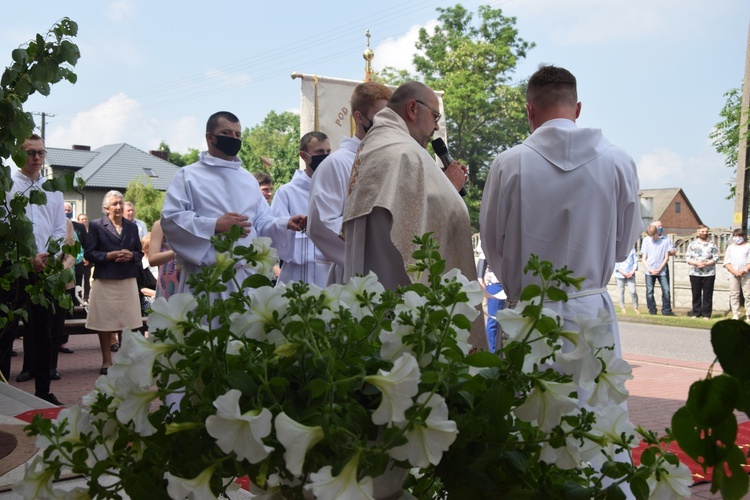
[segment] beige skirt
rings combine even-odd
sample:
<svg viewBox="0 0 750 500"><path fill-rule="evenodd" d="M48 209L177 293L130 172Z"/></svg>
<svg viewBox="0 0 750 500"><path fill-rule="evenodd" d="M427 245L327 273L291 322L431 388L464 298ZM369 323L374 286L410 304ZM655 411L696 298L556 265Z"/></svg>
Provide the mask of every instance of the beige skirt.
<svg viewBox="0 0 750 500"><path fill-rule="evenodd" d="M141 312L139 293L135 277L126 279L95 279L91 287L89 309L86 324L86 328L97 331L106 332L112 332L119 331L126 327L135 329L143 327Z"/></svg>

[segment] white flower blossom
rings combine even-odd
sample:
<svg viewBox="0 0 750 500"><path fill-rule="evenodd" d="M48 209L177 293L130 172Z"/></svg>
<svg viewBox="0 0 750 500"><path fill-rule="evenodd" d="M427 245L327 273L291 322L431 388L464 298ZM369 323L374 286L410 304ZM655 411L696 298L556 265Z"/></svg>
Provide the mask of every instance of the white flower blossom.
<svg viewBox="0 0 750 500"><path fill-rule="evenodd" d="M549 432L561 422L562 417L573 413L577 407L577 400L570 397L570 394L576 391L576 385L571 382L566 383L550 382L537 379L533 381L535 385L524 403L513 410L517 418L527 422L536 423L543 432Z"/></svg>
<svg viewBox="0 0 750 500"><path fill-rule="evenodd" d="M240 460L246 459L253 463L257 463L264 459L274 449L263 444L262 439L270 435L272 414L268 409L254 410L241 414L239 403L241 392L233 388L215 400L213 404L217 409L217 414L206 417L206 431L216 440L219 447L226 453L235 452Z"/></svg>
<svg viewBox="0 0 750 500"><path fill-rule="evenodd" d="M453 268L447 272L441 277L441 281L445 284L449 283L453 281L458 281L462 286L462 291L468 296L468 305L473 308L481 304L484 298L484 292L479 284L477 280L469 281L467 277L462 274L459 269Z"/></svg>
<svg viewBox="0 0 750 500"><path fill-rule="evenodd" d="M11 489L25 499L54 498L55 496L52 489L52 482L54 475L54 470L45 466L42 455L38 455L31 461L26 463L24 477L22 482L13 486Z"/></svg>
<svg viewBox="0 0 750 500"><path fill-rule="evenodd" d="M565 436L565 445L558 448L553 448L548 441L543 446L540 453L540 460L549 464L553 464L564 470L569 470L578 467L581 461L581 440L571 435ZM574 429L568 424L563 421L562 426L563 431L568 432Z"/></svg>
<svg viewBox="0 0 750 500"><path fill-rule="evenodd" d="M413 327L406 325L400 324L395 321L392 324L392 332L384 329L380 332L379 337L381 344L380 354L382 358L389 361L393 361L404 353L413 353L412 347L408 344L404 344L403 337L413 333Z"/></svg>
<svg viewBox="0 0 750 500"><path fill-rule="evenodd" d="M58 425L67 420L66 429L67 434L60 438L59 442L64 442L77 443L81 442L81 434L89 434L95 429L91 423L91 416L88 410L77 405L69 408L65 408L59 412L54 422ZM36 447L45 451L52 443L45 435L39 434L36 440ZM58 449L52 451L51 457L60 457Z"/></svg>
<svg viewBox="0 0 750 500"><path fill-rule="evenodd" d="M129 392L128 396L121 401L117 409L116 414L119 421L124 424L133 421L136 432L142 436L149 436L155 433L156 429L148 419L150 404L158 395L157 391L134 389Z"/></svg>
<svg viewBox="0 0 750 500"><path fill-rule="evenodd" d="M180 323L187 321L187 315L197 307L197 302L193 295L188 293L179 293L171 296L168 300L163 297L159 297L152 303L151 308L147 323L149 330L165 329L170 331L179 337L183 334L183 327Z"/></svg>
<svg viewBox="0 0 750 500"><path fill-rule="evenodd" d="M246 311L241 314L235 313L231 315L231 330L236 336L261 341L267 341L266 325L273 321L274 311L278 312L279 316L283 316L286 312L288 305L288 299L282 296L284 292L283 288L261 287L262 288L252 289L248 294L251 301L250 307Z"/></svg>
<svg viewBox="0 0 750 500"><path fill-rule="evenodd" d="M144 388L153 385L153 366L155 361L159 356L170 353L178 347L174 344L162 342L155 342L153 337L147 338L138 332L134 332L127 328L122 331L122 346L119 352L115 356L115 364L128 365L125 375L131 379L138 387ZM112 369L117 373L117 368Z"/></svg>
<svg viewBox="0 0 750 500"><path fill-rule="evenodd" d="M253 239L252 244L258 253L255 258L258 263L250 265L250 268L256 271L256 273L260 274L272 280L274 276L273 268L276 264L278 260L278 255L276 249L272 246L272 242L271 238L265 237L257 237Z"/></svg>
<svg viewBox="0 0 750 500"><path fill-rule="evenodd" d="M385 289L372 271L368 275L361 277L357 276L351 278L349 282L343 285L338 284L327 287L327 294L337 299L349 309L353 317L358 320L371 315L371 309L375 307L379 302L380 296L384 293ZM363 303L357 296L368 295L374 294L372 302L368 301Z"/></svg>
<svg viewBox="0 0 750 500"><path fill-rule="evenodd" d="M211 478L215 469L214 465L204 470L194 478L187 479L175 476L168 472L163 475L167 482L167 492L172 499L177 499L181 500L188 499L192 500L215 499L216 497L211 490L210 485Z"/></svg>
<svg viewBox="0 0 750 500"><path fill-rule="evenodd" d="M625 382L633 378L632 372L632 368L628 362L615 356L611 351L607 351L604 357L606 366L606 370L600 374L597 381L593 392L586 402L590 406L595 408L608 406L614 404L619 404L627 399L629 392L625 387Z"/></svg>
<svg viewBox="0 0 750 500"><path fill-rule="evenodd" d="M405 413L412 405L412 399L417 393L421 374L416 360L412 354L404 353L395 362L390 373L380 369L377 375L367 376L364 380L378 388L382 395L381 405L373 412L372 421L377 425L397 423L405 420Z"/></svg>
<svg viewBox="0 0 750 500"><path fill-rule="evenodd" d="M648 477L647 482L650 491L649 498L653 500L669 500L677 498L685 498L690 497L691 493L690 488L694 481L689 469L685 464L679 463L677 467L665 461L659 471L659 479L655 478L655 474Z"/></svg>
<svg viewBox="0 0 750 500"><path fill-rule="evenodd" d="M456 422L448 419L449 414L447 404L442 396L435 394L431 396L425 393L418 397L417 402L421 404L430 396L427 405L431 410L424 424L416 423L413 428L406 433L407 443L389 450L389 455L397 460L407 460L412 466L426 468L431 464L436 465L440 462L443 452L447 451L458 435Z"/></svg>
<svg viewBox="0 0 750 500"><path fill-rule="evenodd" d="M613 405L595 411L596 419L589 434L599 437L603 437L606 441L604 445L586 439L582 448L583 460L589 461L598 467L608 458L620 458L615 455L625 456L627 452L618 444L622 442L621 436L624 432L626 439L630 437L634 438L630 445L631 449L637 447L640 441L633 425L629 420L629 415L627 410L618 405ZM619 448L619 453L615 452Z"/></svg>
<svg viewBox="0 0 750 500"><path fill-rule="evenodd" d="M577 332L572 332L566 331L560 333L569 343L564 344L563 349L557 351L555 357L555 362L561 369L565 373L572 376L574 382L579 386L589 391L593 389L596 379L602 370L602 363L596 355L595 351L584 336ZM571 345L574 347L570 350Z"/></svg>
<svg viewBox="0 0 750 500"><path fill-rule="evenodd" d="M282 412L278 414L275 420L276 436L285 449L284 457L287 469L296 476L301 476L305 457L307 452L318 442L324 438L324 434L323 429L319 426L311 427L300 424Z"/></svg>
<svg viewBox="0 0 750 500"><path fill-rule="evenodd" d="M373 487L372 478L369 476L364 477L361 481L357 481L357 469L359 457L357 455L345 465L338 476L332 476L332 466L325 466L318 471L310 474L310 483L304 486L305 491L310 491L314 494L316 498L325 499L366 500L373 500Z"/></svg>

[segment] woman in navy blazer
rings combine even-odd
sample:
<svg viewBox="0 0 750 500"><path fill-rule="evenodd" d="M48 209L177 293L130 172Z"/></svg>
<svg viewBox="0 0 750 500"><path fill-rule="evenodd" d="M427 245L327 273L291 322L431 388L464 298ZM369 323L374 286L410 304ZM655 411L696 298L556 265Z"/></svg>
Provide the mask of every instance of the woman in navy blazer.
<svg viewBox="0 0 750 500"><path fill-rule="evenodd" d="M119 344L114 334L125 328L137 329L143 327L136 278L143 254L136 224L123 218L123 194L117 191L108 191L103 200L104 217L91 221L84 255L87 260L94 264L94 283L91 290L90 305L86 327L99 332L99 336L103 362L100 373L105 374L112 363L111 354L119 349Z"/></svg>

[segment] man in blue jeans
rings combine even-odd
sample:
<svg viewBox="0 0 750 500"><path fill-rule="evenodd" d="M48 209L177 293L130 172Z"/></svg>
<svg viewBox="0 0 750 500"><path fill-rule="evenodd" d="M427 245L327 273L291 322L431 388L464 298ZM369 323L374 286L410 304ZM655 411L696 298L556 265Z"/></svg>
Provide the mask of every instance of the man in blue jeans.
<svg viewBox="0 0 750 500"><path fill-rule="evenodd" d="M657 279L662 292L662 314L666 316L676 316L671 308L671 300L667 264L670 255L674 255L675 250L670 240L662 235L662 225L660 221L653 221L647 230L647 235L643 241L641 249L644 266L647 306L650 314L655 315L657 311L653 288Z"/></svg>

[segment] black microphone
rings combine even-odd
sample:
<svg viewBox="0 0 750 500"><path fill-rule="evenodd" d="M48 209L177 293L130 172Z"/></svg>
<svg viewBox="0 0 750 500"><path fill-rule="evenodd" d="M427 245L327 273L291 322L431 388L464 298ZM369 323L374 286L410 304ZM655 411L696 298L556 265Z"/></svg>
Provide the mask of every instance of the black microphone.
<svg viewBox="0 0 750 500"><path fill-rule="evenodd" d="M449 152L447 147L443 139L438 137L434 139L431 143L434 151L440 159L444 166L444 169L448 167L453 161L453 159ZM463 186L459 192L462 197L465 197L467 193Z"/></svg>

